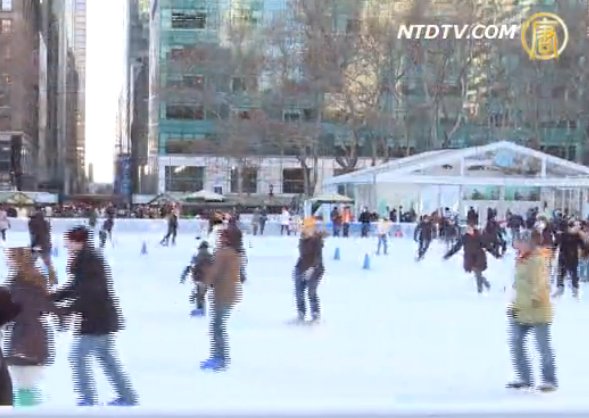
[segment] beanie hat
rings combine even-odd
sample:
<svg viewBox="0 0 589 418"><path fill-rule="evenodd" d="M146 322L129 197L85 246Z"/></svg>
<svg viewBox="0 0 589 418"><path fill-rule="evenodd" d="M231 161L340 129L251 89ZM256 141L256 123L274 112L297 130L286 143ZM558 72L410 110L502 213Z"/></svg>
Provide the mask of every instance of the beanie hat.
<svg viewBox="0 0 589 418"><path fill-rule="evenodd" d="M65 234L66 239L71 242L84 243L88 242L90 234L89 230L83 226L79 226L71 229Z"/></svg>

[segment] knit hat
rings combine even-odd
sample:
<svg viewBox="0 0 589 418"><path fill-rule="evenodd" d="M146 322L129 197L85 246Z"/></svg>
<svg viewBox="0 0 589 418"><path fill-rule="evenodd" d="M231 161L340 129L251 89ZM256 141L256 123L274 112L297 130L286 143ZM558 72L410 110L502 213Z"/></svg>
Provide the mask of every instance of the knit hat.
<svg viewBox="0 0 589 418"><path fill-rule="evenodd" d="M82 226L78 226L69 230L65 235L66 239L71 242L84 243L88 242L90 236L90 232L86 227Z"/></svg>

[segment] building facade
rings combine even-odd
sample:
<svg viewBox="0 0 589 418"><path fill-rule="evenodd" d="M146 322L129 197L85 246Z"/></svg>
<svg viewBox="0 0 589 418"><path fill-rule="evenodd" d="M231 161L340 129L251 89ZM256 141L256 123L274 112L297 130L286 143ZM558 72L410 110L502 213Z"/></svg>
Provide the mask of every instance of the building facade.
<svg viewBox="0 0 589 418"><path fill-rule="evenodd" d="M148 57L149 45L149 0L132 0L127 3L126 23L127 35L125 53L126 58L125 77L119 109L120 128L118 132L115 150L115 193L128 201L133 193L143 193L144 189L150 189L148 183L150 179L147 175L147 149L149 82L149 61Z"/></svg>
<svg viewBox="0 0 589 418"><path fill-rule="evenodd" d="M39 29L40 11L37 1L31 0L14 1L8 0L0 0L0 7L0 185L0 189L36 190L38 177L36 161L39 136Z"/></svg>

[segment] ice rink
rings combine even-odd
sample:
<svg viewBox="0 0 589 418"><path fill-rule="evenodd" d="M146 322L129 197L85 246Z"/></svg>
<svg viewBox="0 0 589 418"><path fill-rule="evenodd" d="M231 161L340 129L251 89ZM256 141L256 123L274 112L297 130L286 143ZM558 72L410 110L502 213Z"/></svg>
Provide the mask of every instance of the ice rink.
<svg viewBox="0 0 589 418"><path fill-rule="evenodd" d="M585 358L589 316L589 302L582 296L578 302L568 294L556 303L553 333L560 390L552 394L512 393L503 388L512 375L507 340L506 309L512 277L513 254L499 261L490 257L487 275L493 286L489 295L477 295L473 278L462 271L462 253L442 262L443 248L435 242L421 264L414 261L416 245L411 239L391 239L388 256L375 256L376 238L327 238L324 253L326 274L319 290L324 321L314 327L297 327L286 323L297 315L294 308L292 270L297 257L297 237L247 237L248 277L242 302L234 311L228 322L232 361L231 369L219 374L199 370L199 362L209 356L208 318L190 318L188 298L192 284L179 285L180 274L198 244L192 234L181 234L176 247L158 247L159 233L115 233L115 246L105 249L127 325L118 340L119 352L140 397L141 409L156 411L189 410L194 412L341 411L389 412L398 409L440 408L456 411L467 406L483 409L509 406L516 409L574 408L588 410L589 363ZM72 337L68 332L57 334L55 364L47 368L44 383L45 406L49 408L74 409L75 401L67 357ZM65 269L67 258L60 235L55 238L60 254L54 259L62 283L66 282ZM103 375L96 373L102 402L106 402L115 397ZM28 243L27 234L9 233L8 246ZM371 270L362 270L365 253L370 255ZM140 255L143 240L147 241L148 255ZM339 247L342 260L334 260L334 251Z"/></svg>

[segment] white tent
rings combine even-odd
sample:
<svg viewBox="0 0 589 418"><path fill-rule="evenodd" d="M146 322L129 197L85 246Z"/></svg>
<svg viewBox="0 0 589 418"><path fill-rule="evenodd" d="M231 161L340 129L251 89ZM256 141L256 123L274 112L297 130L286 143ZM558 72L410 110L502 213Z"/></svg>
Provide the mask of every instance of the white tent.
<svg viewBox="0 0 589 418"><path fill-rule="evenodd" d="M461 212L465 204L469 205L474 201L504 202L499 206L508 207L507 202L527 202L531 205L539 206L545 202L550 207L564 207L585 212L589 186L589 167L575 163L507 141L499 141L488 145L459 149L430 151L327 179L323 184L325 191L339 186L352 187L357 205L368 205L375 208L386 201L399 200L395 196L402 196L405 208L411 203L416 209L425 212L423 196L428 195L430 202L425 206L437 208L445 206L453 206ZM516 191L524 188L541 190L540 196L527 197Z"/></svg>
<svg viewBox="0 0 589 418"><path fill-rule="evenodd" d="M214 202L221 202L225 200L224 196L213 192L207 191L203 189L197 192L193 192L183 197L186 200L198 200Z"/></svg>

